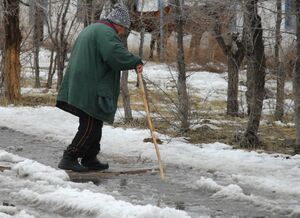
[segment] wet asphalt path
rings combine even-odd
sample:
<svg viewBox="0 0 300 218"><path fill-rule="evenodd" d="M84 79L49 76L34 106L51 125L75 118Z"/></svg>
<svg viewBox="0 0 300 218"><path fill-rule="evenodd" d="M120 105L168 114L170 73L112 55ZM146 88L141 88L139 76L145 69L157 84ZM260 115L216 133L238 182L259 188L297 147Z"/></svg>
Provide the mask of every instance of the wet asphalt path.
<svg viewBox="0 0 300 218"><path fill-rule="evenodd" d="M189 215L196 218L199 217L288 217L288 211L275 211L271 208L264 208L259 205L255 205L250 202L221 198L212 197L213 191L193 188L188 185L197 180L202 176L206 178L211 178L219 184L232 184L225 175L217 175L212 172L202 171L198 169L194 169L183 166L165 165L166 173L166 181L162 182L159 177L159 174L155 174L149 173L137 175L122 175L109 178L104 178L96 181L94 186L89 185L88 188L95 192L105 189L107 194L113 195L117 199L124 200L136 204L151 204L163 207L167 206L187 211ZM56 168L59 160L66 145L50 139L42 140L37 136L27 135L4 127L0 127L0 149L25 157ZM103 159L109 162L112 168L140 168L156 166L157 163L152 163L148 161L135 160L119 157L103 156ZM250 188L242 187L245 192L249 194L256 191ZM265 193L268 198L274 198L273 194ZM44 211L41 216L48 213Z"/></svg>

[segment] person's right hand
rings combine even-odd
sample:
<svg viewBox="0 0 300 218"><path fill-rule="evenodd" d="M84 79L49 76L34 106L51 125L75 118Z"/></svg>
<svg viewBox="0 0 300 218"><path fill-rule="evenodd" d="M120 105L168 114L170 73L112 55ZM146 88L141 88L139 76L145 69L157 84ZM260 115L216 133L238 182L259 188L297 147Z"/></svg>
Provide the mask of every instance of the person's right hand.
<svg viewBox="0 0 300 218"><path fill-rule="evenodd" d="M138 66L137 64L135 71L136 69L136 73L142 73L143 71L143 66L144 65L140 64Z"/></svg>

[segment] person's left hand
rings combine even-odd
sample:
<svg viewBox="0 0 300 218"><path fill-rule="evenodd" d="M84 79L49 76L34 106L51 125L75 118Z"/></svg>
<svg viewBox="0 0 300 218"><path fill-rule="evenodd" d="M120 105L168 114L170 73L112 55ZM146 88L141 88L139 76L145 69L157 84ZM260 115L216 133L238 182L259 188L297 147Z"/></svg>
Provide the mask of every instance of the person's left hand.
<svg viewBox="0 0 300 218"><path fill-rule="evenodd" d="M144 65L140 64L136 66L136 72L138 73L142 73L143 71L143 66Z"/></svg>

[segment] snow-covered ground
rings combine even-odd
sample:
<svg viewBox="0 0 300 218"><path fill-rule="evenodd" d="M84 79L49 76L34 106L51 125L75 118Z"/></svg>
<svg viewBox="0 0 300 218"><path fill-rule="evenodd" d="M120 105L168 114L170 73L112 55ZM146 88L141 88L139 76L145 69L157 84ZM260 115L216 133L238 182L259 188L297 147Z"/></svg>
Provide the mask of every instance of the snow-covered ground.
<svg viewBox="0 0 300 218"><path fill-rule="evenodd" d="M233 149L230 145L220 143L192 145L180 138L170 138L160 135L165 142L160 148L164 164L171 164L224 174L233 183L220 184L212 179L201 177L193 181L189 181L189 187L196 189L207 189L214 192L215 197L222 196L227 198L250 202L255 205L259 205L279 211L283 209L295 214L300 214L300 155L289 157L282 155L274 155ZM1 174L1 188L20 187L11 191L11 195L39 205L50 205L54 207L58 206L63 211L71 208L89 214L95 214L100 217L188 217L187 213L170 208L161 209L155 206L140 206L118 200L106 194L94 193L76 185L69 181L65 173L29 160L16 157L1 150L0 155L0 161L18 162L13 167L13 171L7 171ZM19 107L9 106L0 108L0 126L5 126L29 134L61 141L63 146L68 144L76 131L78 123L77 118L54 107ZM115 155L123 157L138 157L155 161L156 157L153 145L149 143L143 143L143 139L149 137L149 130L115 128L111 126L105 126L103 131L102 150L103 154ZM200 96L208 96L209 100L224 100L226 95L226 74L215 74L207 72L192 72L188 80L189 86L195 88ZM171 86L170 78L176 74L175 70L163 65L148 63L145 67L144 76L164 88ZM254 194L245 194L243 186L252 187L263 192L278 193L278 198L275 202ZM19 217L30 217L30 211L18 211ZM130 72L129 81L136 81L135 72ZM22 92L39 92L39 90L25 88ZM120 109L117 114L117 119L123 118L123 113ZM9 207L0 207L0 211L7 211ZM102 202L110 202L101 208ZM137 113L138 116L143 116L143 113Z"/></svg>
<svg viewBox="0 0 300 218"><path fill-rule="evenodd" d="M50 212L70 213L71 210L73 215L77 213L82 215L107 218L129 217L136 218L159 217L170 218L174 217L185 218L189 217L185 212L176 210L171 208L160 208L156 206L150 205L141 206L118 200L108 194L96 193L83 189L81 185L70 182L67 174L63 171L54 169L48 166L43 165L37 162L19 157L11 154L4 151L0 151L0 161L16 162L10 171L6 171L0 174L0 179L1 189L10 189L10 194L13 198L17 198L21 201L25 201L30 204L34 205L40 209ZM13 217L28 218L36 217L30 211L22 210L18 211L14 206L0 206L0 218L12 217L6 214L14 214ZM23 187L18 189L16 187Z"/></svg>
<svg viewBox="0 0 300 218"><path fill-rule="evenodd" d="M159 146L163 161L166 165L173 164L183 167L189 167L203 171L214 172L227 178L224 184L202 176L185 184L194 189L203 189L213 191L215 196L244 201L276 211L286 210L291 214L300 215L300 155L292 156L251 152L235 149L228 145L217 142L210 144L200 144L196 145L190 144L181 138L170 138L166 136L158 135L165 143ZM12 196L42 207L56 208L62 211L74 210L87 215L91 214L97 217L126 217L157 218L190 217L187 213L170 208L160 208L153 205L142 206L118 200L106 194L95 193L69 181L67 176L64 172L18 156L0 150L0 162L14 162L12 170L0 173L0 189L5 190ZM64 147L71 141L77 129L78 122L77 118L54 107L16 107L12 105L7 107L0 107L0 125L29 134L38 136L42 138L58 140ZM116 128L104 125L101 151L105 154L129 158L133 157L152 160L155 164L156 158L155 151L151 143L144 143L143 139L149 137L149 130ZM206 72L189 72L188 85L195 93L208 101L213 100L226 100L227 78L227 73L217 74ZM149 62L145 65L144 77L154 82L162 88L167 89L174 86L173 78L177 78L176 70L166 65ZM0 206L0 217L12 217L4 214L14 214L14 217L34 217L34 213L25 209L17 212L15 208L8 206ZM276 193L277 199L270 200L259 195L259 191L267 193ZM270 105L275 105L268 100L264 105L264 113L272 113L273 109ZM42 93L40 89L22 88L22 93ZM254 193L248 194L242 189L246 186L255 189ZM132 70L129 75L129 81L136 81L136 74ZM24 68L22 74L23 78L33 75ZM47 55L44 51L40 54L44 57L42 63L47 64ZM123 117L122 108L117 112L117 120ZM144 116L143 112L138 112L133 116ZM290 91L290 83L286 86ZM244 90L243 85L239 89Z"/></svg>
<svg viewBox="0 0 300 218"><path fill-rule="evenodd" d="M189 186L195 189L207 189L215 192L215 196L219 196L246 201L275 210L288 210L293 213L300 213L300 156L273 155L233 149L230 145L220 143L192 145L179 138L168 139L160 148L164 164L176 164L183 167L192 167L198 170L219 172L232 179L232 184L219 184L210 178L199 177L196 181L189 181ZM27 159L18 157L1 150L0 155L0 162L16 162L12 170L0 174L1 188L8 189L15 187L20 187L16 190L11 190L10 194L14 196L41 206L50 205L54 208L58 207L62 210L72 209L104 217L189 217L186 213L169 208L161 209L151 205L143 206L133 205L127 202L118 201L111 196L99 193L95 193L77 187L69 181L67 175L63 172ZM25 133L58 140L66 145L70 142L77 127L77 118L53 107L0 107L0 126L5 126ZM155 161L156 157L152 143L144 143L143 139L150 136L148 130L127 129L105 126L103 131L102 150L103 154L117 155L123 157L138 157ZM278 199L273 201L268 200L254 194L246 195L241 187L246 186L264 191L278 193ZM19 213L26 214L26 210ZM282 209L283 200L285 205Z"/></svg>
<svg viewBox="0 0 300 218"><path fill-rule="evenodd" d="M212 172L216 175L226 178L226 182L200 176L194 180L190 180L188 176L185 185L195 190L199 189L213 191L213 197L242 201L276 212L285 211L296 217L300 217L300 155L290 156L285 155L250 152L243 150L233 149L230 145L219 143L193 145L188 143L183 138L170 138L160 134L160 139L164 140L164 144L159 145L164 165L173 164L186 168L190 167L199 171ZM77 215L89 217L118 218L180 218L191 217L186 212L177 210L173 208L160 208L154 205L137 205L124 201L119 200L108 194L88 190L86 185L71 182L65 172L13 154L0 149L0 165L9 163L12 169L0 173L0 192L49 212L49 218L51 213L58 210L62 214L73 216ZM29 134L38 136L45 139L52 139L60 141L63 146L67 145L72 139L77 129L78 122L77 118L54 107L16 107L12 105L7 107L0 107L0 125ZM155 151L151 143L144 143L143 139L149 137L149 130L115 128L111 126L104 126L101 151L105 154L129 158L149 159L156 163ZM225 101L227 93L227 73L217 74L207 72L189 72L188 86L193 89L193 93L208 101L218 100ZM164 89L174 88L173 78L177 78L176 70L166 65L148 62L145 66L144 76ZM27 208L20 208L9 205L0 205L0 218L12 217L23 218L39 217L38 213ZM22 60L27 62L23 67L22 77L33 76L29 62L30 56L25 53ZM264 114L274 114L274 97L264 101ZM130 34L129 41L131 48L138 50L139 34ZM146 1L144 6L139 5L139 9L148 10L157 10L157 1ZM41 67L48 67L49 53L42 49L40 59ZM34 93L43 93L42 89L34 89L30 87L24 87L21 94ZM285 112L291 112L294 102L287 98ZM259 193L272 193L277 199L271 199ZM134 72L130 72L129 81L136 81L136 76ZM46 78L48 71L42 68L41 77ZM123 113L120 109L117 114L117 119L123 118ZM274 88L274 81L268 81L267 86ZM291 84L287 82L286 89L291 92ZM255 190L250 195L244 187ZM138 112L133 116L143 116L143 112ZM150 38L148 34L145 43L149 44ZM241 85L240 90L244 93L245 87ZM245 98L241 95L240 103ZM167 176L167 180L173 180Z"/></svg>

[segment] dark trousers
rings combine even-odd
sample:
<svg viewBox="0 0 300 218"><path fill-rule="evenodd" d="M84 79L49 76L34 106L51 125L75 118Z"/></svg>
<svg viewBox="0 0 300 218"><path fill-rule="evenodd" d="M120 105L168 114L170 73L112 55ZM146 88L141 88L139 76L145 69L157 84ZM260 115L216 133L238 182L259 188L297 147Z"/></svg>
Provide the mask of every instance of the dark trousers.
<svg viewBox="0 0 300 218"><path fill-rule="evenodd" d="M67 148L64 153L70 154L69 155L81 158L90 157L94 157L99 153L100 149L100 142L102 135L102 133L103 121L99 120L96 119L81 111L80 110L79 117L79 125L78 130L72 142Z"/></svg>

